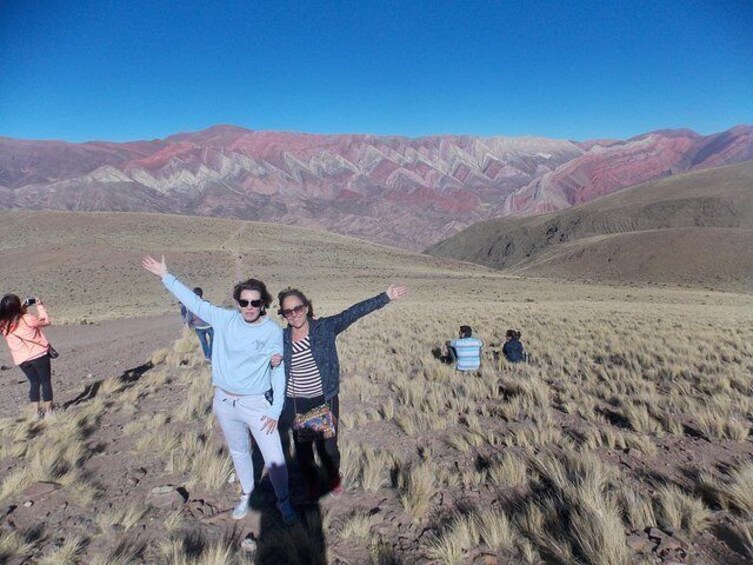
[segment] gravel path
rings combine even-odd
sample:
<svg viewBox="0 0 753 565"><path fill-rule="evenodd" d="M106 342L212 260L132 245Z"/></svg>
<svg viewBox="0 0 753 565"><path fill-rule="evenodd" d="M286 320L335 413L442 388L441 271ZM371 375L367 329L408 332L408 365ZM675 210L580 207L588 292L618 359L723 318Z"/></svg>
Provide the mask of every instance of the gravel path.
<svg viewBox="0 0 753 565"><path fill-rule="evenodd" d="M89 382L106 377L119 375L148 361L155 350L171 345L181 332L180 318L176 313L135 319L125 319L103 322L85 326L53 326L45 329L45 334L60 353L60 357L53 361L53 389L55 396L55 403L61 405L77 396ZM27 405L28 393L27 381L20 369L13 365L7 345L3 343L0 347L0 417L14 416L19 406Z"/></svg>

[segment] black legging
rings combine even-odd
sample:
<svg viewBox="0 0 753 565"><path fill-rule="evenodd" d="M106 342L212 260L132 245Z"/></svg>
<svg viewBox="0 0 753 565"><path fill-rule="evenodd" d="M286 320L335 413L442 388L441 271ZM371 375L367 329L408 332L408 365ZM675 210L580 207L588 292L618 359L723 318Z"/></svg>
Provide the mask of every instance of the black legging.
<svg viewBox="0 0 753 565"><path fill-rule="evenodd" d="M316 482L317 472L314 460L314 446L318 453L327 476L328 486L332 487L339 482L340 456L338 445L338 434L329 439L321 439L309 442L297 443L295 452L296 460L306 480L311 484ZM292 399L286 398L283 413L280 420L281 432L286 436L284 443L288 443L286 429L291 425L295 415ZM328 403L336 419L336 429L339 433L339 395L335 395Z"/></svg>
<svg viewBox="0 0 753 565"><path fill-rule="evenodd" d="M40 402L40 386L42 393L42 399L46 402L51 402L53 399L51 380L51 366L49 354L46 354L41 357L24 362L19 365L20 369L23 371L30 383L29 398L30 402Z"/></svg>

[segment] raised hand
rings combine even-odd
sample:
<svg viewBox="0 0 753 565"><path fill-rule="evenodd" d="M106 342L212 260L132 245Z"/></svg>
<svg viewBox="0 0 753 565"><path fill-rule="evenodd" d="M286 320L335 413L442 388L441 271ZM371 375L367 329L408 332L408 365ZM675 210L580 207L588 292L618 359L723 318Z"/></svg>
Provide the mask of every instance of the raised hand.
<svg viewBox="0 0 753 565"><path fill-rule="evenodd" d="M142 264L143 268L161 278L165 276L168 272L166 264L164 254L161 259L161 262L156 260L150 256L147 256L142 259Z"/></svg>
<svg viewBox="0 0 753 565"><path fill-rule="evenodd" d="M393 285L388 288L386 292L391 301L400 299L407 295L408 291L408 287L401 285Z"/></svg>

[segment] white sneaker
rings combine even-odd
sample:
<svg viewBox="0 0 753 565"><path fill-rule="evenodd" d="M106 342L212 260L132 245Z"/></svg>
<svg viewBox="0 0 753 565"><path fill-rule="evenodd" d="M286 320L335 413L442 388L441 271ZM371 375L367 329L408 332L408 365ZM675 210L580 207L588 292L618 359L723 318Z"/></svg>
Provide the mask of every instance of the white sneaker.
<svg viewBox="0 0 753 565"><path fill-rule="evenodd" d="M243 518L248 514L249 508L249 504L251 493L243 493L238 503L234 509L232 515L232 519L239 520Z"/></svg>
<svg viewBox="0 0 753 565"><path fill-rule="evenodd" d="M242 541L240 547L243 552L247 554L247 557L252 557L256 554L258 547L253 534L251 533Z"/></svg>

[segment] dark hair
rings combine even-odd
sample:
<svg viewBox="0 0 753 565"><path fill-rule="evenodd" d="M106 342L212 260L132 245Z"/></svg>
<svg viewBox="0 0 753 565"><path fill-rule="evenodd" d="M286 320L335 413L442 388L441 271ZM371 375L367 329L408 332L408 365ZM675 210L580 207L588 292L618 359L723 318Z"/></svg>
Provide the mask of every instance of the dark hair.
<svg viewBox="0 0 753 565"><path fill-rule="evenodd" d="M193 290L194 294L195 294L200 297L203 297L203 291L201 287L195 287Z"/></svg>
<svg viewBox="0 0 753 565"><path fill-rule="evenodd" d="M260 297L264 304L263 312L272 302L272 297L268 291L266 286L262 281L255 279L248 279L248 280L237 283L233 290L233 297L237 302L240 298L241 294L244 290L259 291Z"/></svg>
<svg viewBox="0 0 753 565"><path fill-rule="evenodd" d="M0 332L6 335L15 327L20 317L25 314L26 310L18 296L14 294L5 294L0 301Z"/></svg>
<svg viewBox="0 0 753 565"><path fill-rule="evenodd" d="M284 300L290 296L294 296L300 299L303 304L308 307L308 312L307 316L310 318L314 318L314 309L313 304L301 290L289 287L279 292L278 297L279 308L278 313L282 317L282 309Z"/></svg>
<svg viewBox="0 0 753 565"><path fill-rule="evenodd" d="M459 328L462 338L468 338L472 336L472 329L469 325L463 325Z"/></svg>
<svg viewBox="0 0 753 565"><path fill-rule="evenodd" d="M506 338L509 339L517 339L519 340L521 338L522 334L521 332L513 329L508 329L506 333Z"/></svg>

